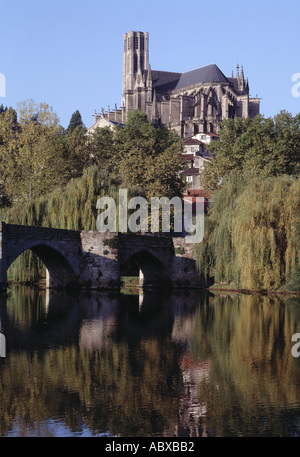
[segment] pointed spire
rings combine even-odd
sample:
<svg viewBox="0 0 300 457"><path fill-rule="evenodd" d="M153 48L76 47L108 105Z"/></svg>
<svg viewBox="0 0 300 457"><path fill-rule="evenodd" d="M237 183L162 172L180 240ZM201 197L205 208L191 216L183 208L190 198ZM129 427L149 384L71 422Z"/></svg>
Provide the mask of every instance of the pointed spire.
<svg viewBox="0 0 300 457"><path fill-rule="evenodd" d="M239 90L241 91L245 91L245 80L244 75L243 66L241 66L241 74L239 84Z"/></svg>
<svg viewBox="0 0 300 457"><path fill-rule="evenodd" d="M243 66L241 66L241 81L244 82L244 75Z"/></svg>
<svg viewBox="0 0 300 457"><path fill-rule="evenodd" d="M236 79L237 79L239 83L240 78L239 73L239 64L237 64L237 68L236 66L237 70Z"/></svg>

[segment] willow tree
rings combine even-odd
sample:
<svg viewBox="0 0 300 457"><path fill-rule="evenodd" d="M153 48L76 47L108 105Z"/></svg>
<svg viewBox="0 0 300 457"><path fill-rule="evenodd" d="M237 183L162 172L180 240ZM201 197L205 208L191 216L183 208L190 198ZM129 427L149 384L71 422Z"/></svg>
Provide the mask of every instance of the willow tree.
<svg viewBox="0 0 300 457"><path fill-rule="evenodd" d="M30 199L26 202L15 203L11 208L3 208L0 213L1 220L7 223L30 226L48 227L75 230L96 230L96 222L98 214L96 204L99 197L109 196L113 198L118 205L119 195L119 187L107 180L105 174L96 166L91 166L84 171L83 175L79 178L73 178L64 186L58 186L51 192L45 195ZM9 272L10 279L22 282L33 282L38 280L43 276L45 272L43 264L32 253L27 251L18 258L13 264ZM128 198L138 194L140 191L132 186L128 190Z"/></svg>
<svg viewBox="0 0 300 457"><path fill-rule="evenodd" d="M273 177L262 180L256 179L246 185L243 177L232 173L225 181L220 190L214 193L211 211L206 220L206 231L204 241L198 245L198 264L201 271L207 274L213 272L216 282L234 282L237 287L245 289L260 289L276 290L285 285L292 272L299 263L300 253L296 233L296 224L300 209L300 182L299 178L289 176Z"/></svg>
<svg viewBox="0 0 300 457"><path fill-rule="evenodd" d="M298 262L295 262L294 266L291 268L290 275L288 283L288 289L294 291L300 291L300 262L298 258ZM300 214L294 224L296 240L298 250L300 251Z"/></svg>

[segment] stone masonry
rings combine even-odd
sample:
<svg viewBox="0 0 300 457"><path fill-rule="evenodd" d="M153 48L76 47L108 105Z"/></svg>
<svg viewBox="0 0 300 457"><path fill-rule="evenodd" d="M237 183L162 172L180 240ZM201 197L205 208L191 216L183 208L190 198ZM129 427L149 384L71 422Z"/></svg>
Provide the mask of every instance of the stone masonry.
<svg viewBox="0 0 300 457"><path fill-rule="evenodd" d="M124 34L123 49L123 71L121 108L116 107L111 111L109 106L106 113L102 107L100 115L95 112L95 121L88 131L92 131L97 127L101 127L101 122L105 119L113 123L125 124L129 112L137 109L146 113L149 121L156 125L164 125L175 131L184 138L188 138L199 133L219 133L221 122L226 119L255 117L259 112L261 100L257 97L250 97L249 83L242 66L237 65L236 75L225 76L215 63L209 64L183 73L153 70L149 61L149 33L138 31L131 31Z"/></svg>
<svg viewBox="0 0 300 457"><path fill-rule="evenodd" d="M80 231L6 224L2 222L0 226L0 283L3 290L7 285L7 271L9 267L18 256L28 249L32 250L45 264L47 270L46 287L51 288L62 288L77 284L81 289L102 290L116 290L120 289L122 265L129 260L133 261L140 270L144 288L166 287L179 288L195 288L202 287L193 252L193 245L186 242L185 237L172 237L126 234L92 231Z"/></svg>

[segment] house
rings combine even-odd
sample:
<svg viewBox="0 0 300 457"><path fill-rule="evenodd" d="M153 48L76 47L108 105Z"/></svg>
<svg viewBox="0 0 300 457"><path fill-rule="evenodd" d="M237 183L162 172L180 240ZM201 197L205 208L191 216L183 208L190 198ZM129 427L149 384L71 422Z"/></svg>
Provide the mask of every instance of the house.
<svg viewBox="0 0 300 457"><path fill-rule="evenodd" d="M209 208L209 206L211 199L211 193L206 191L202 189L189 189L184 192L183 196L183 200L186 200L192 204L192 213L195 214L196 210L196 199L199 198L204 199L204 211L207 212Z"/></svg>
<svg viewBox="0 0 300 457"><path fill-rule="evenodd" d="M103 110L101 115L100 116L95 113L95 122L89 127L88 132L89 134L93 133L96 129L97 128L103 128L108 127L112 129L117 125L124 125L121 123L116 121L114 115L105 115Z"/></svg>
<svg viewBox="0 0 300 457"><path fill-rule="evenodd" d="M196 137L192 137L184 140L184 148L182 156L187 167L182 173L181 171L181 176L186 183L187 183L188 189L201 189L201 171L204 169L205 163L209 163L213 159L213 155L206 149L208 144L212 141L219 138L218 134L213 136L210 134L205 136L204 141L200 140Z"/></svg>

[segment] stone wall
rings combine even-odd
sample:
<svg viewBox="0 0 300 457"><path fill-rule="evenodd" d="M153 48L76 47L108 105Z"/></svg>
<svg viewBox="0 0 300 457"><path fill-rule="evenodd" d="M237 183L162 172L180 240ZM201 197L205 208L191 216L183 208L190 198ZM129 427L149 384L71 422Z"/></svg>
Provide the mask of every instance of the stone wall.
<svg viewBox="0 0 300 457"><path fill-rule="evenodd" d="M204 283L200 277L197 269L196 260L194 249L195 249L195 244L191 243L188 243L184 237L177 237L173 238L174 254L172 265L172 284L173 288L199 288L203 287Z"/></svg>
<svg viewBox="0 0 300 457"><path fill-rule="evenodd" d="M80 231L82 253L80 261L80 274L79 281L82 288L87 289L119 289L120 285L120 272L118 256L118 238L117 234L108 232L102 233L95 231Z"/></svg>

